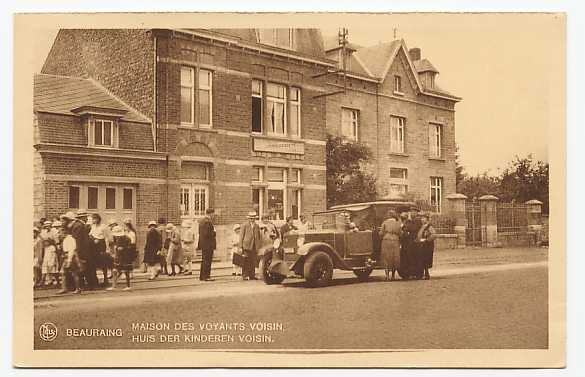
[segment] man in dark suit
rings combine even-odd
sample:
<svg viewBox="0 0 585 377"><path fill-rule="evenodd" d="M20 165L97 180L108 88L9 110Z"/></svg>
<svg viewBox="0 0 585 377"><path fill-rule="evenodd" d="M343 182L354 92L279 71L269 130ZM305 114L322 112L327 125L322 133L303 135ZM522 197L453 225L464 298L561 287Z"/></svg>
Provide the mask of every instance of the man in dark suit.
<svg viewBox="0 0 585 377"><path fill-rule="evenodd" d="M202 259L200 271L200 281L210 281L212 280L210 276L211 272L211 265L214 251L216 248L216 234L213 222L213 218L214 210L211 208L207 208L205 217L200 220L198 230L199 228L199 237L197 249L202 251Z"/></svg>
<svg viewBox="0 0 585 377"><path fill-rule="evenodd" d="M255 273L257 254L258 250L261 246L261 238L259 225L255 222L256 216L256 212L250 212L247 217L249 221L243 224L240 231L240 246L243 251L245 258L242 274L244 280L256 280Z"/></svg>

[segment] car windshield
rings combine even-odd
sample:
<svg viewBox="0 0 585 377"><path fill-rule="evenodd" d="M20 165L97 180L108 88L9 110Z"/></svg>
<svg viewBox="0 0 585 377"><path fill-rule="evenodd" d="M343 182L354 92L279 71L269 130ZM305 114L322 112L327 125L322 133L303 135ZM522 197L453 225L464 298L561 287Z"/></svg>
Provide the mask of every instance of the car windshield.
<svg viewBox="0 0 585 377"><path fill-rule="evenodd" d="M350 222L353 222L359 230L370 230L377 229L386 218L389 209L391 209L399 213L403 211L408 211L410 207L409 203L377 203L373 204L358 204L326 212L315 213L313 216L313 222L315 230L340 230L347 229Z"/></svg>

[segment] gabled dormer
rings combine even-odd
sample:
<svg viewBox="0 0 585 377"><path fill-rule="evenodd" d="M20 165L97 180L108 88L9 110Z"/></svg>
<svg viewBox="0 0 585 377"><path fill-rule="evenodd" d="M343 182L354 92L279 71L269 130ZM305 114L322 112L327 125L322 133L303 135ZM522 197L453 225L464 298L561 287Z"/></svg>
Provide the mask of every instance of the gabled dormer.
<svg viewBox="0 0 585 377"><path fill-rule="evenodd" d="M435 90L435 79L439 72L428 59L421 59L421 48L411 48L409 51L409 55L419 76L419 80L425 89Z"/></svg>

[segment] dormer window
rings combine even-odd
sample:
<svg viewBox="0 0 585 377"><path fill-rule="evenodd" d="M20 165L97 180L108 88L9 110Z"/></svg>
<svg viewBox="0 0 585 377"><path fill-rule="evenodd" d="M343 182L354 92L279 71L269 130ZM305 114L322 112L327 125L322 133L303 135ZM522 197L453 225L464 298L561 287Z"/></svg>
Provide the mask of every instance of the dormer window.
<svg viewBox="0 0 585 377"><path fill-rule="evenodd" d="M266 44L282 48L289 49L294 49L294 33L293 29L277 28L279 29L257 29L257 38L259 43Z"/></svg>
<svg viewBox="0 0 585 377"><path fill-rule="evenodd" d="M117 141L118 135L116 122L112 120L102 119L90 119L88 127L88 146L113 148L117 147Z"/></svg>

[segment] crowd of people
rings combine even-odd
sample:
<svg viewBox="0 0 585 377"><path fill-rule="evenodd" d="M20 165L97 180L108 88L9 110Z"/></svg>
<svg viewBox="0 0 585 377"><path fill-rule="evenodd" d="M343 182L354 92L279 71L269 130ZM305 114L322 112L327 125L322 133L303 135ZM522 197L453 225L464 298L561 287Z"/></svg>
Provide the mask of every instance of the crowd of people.
<svg viewBox="0 0 585 377"><path fill-rule="evenodd" d="M433 267L434 241L437 234L429 221L429 215L425 213L414 216L408 212L402 212L399 216L395 211L390 210L380 228L379 233L381 239L380 256L380 264L385 267L386 280L395 280L395 274L398 270L403 279L430 279L429 269Z"/></svg>
<svg viewBox="0 0 585 377"><path fill-rule="evenodd" d="M34 239L33 258L34 286L59 286L62 293L103 288L110 290L117 289L119 279L124 276L125 285L124 290L130 290L132 274L138 255L136 230L130 218L119 222L115 219L109 219L105 225L100 215L96 213L90 215L82 209L76 213L68 212L53 220L41 219L35 223L33 234ZM200 281L211 281L211 267L214 252L217 246L214 222L214 209L208 208L205 215L198 223L198 237L193 231L191 221L185 221L179 226L166 222L164 218L148 222L142 263L149 280L155 280L161 273L171 276L192 274L196 250L201 250L201 264L199 275ZM433 260L435 231L429 222L429 216L425 214L414 216L407 212L399 214L389 210L386 220L379 227L380 251L377 264L385 267L386 280L394 280L397 270L403 279L429 279ZM301 215L298 222L294 223L290 216L279 229L266 215L261 218L253 211L247 214L247 222L234 225L232 237L228 244L232 266L232 276L247 280L255 280L258 263L258 251L278 238L282 239L291 232L300 233L300 237L310 229L307 219ZM348 222L348 232L357 231L355 224ZM97 271L101 271L102 281L98 279Z"/></svg>

